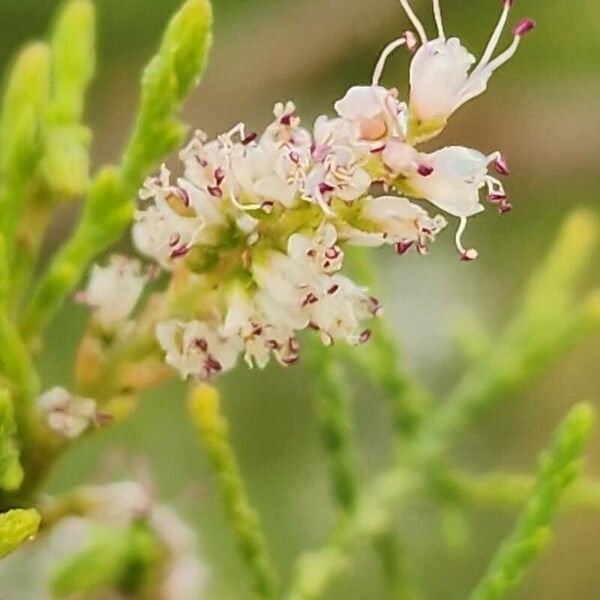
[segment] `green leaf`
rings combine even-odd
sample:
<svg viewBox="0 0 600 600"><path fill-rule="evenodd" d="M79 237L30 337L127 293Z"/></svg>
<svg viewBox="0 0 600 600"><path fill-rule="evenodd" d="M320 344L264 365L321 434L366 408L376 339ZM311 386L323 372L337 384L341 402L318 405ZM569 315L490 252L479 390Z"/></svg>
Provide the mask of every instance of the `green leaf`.
<svg viewBox="0 0 600 600"><path fill-rule="evenodd" d="M15 420L12 400L7 390L0 390L0 488L10 492L19 489L23 479L23 470L19 458L19 448L16 441L16 424Z"/></svg>
<svg viewBox="0 0 600 600"><path fill-rule="evenodd" d="M3 557L16 549L26 541L37 533L41 520L39 513L34 509L14 509L7 512L0 514L0 557Z"/></svg>
<svg viewBox="0 0 600 600"><path fill-rule="evenodd" d="M30 304L25 311L21 326L25 338L29 339L43 329L62 304L67 295L75 287L92 259L119 239L131 221L134 207L134 197L143 180L162 159L181 142L184 129L174 116L184 99L198 81L206 62L211 39L212 13L209 0L188 0L170 22L158 53L145 70L142 85L142 95L138 119L124 155L120 171L112 167L105 167L92 184L82 217L72 237L62 249L36 288Z"/></svg>
<svg viewBox="0 0 600 600"><path fill-rule="evenodd" d="M123 178L130 185L139 186L144 176L180 142L185 129L174 116L185 98L198 82L206 64L212 38L212 10L209 0L188 0L170 22L165 33L158 53L145 69L142 81L141 103L137 122L123 159Z"/></svg>
<svg viewBox="0 0 600 600"><path fill-rule="evenodd" d="M579 472L581 457L593 423L593 410L588 404L581 404L573 408L558 428L553 445L549 451L540 458L535 487L524 508L514 530L499 548L486 573L474 591L469 597L470 600L501 600L509 590L519 582L526 568L547 544L550 538L549 527L555 515L564 492Z"/></svg>
<svg viewBox="0 0 600 600"><path fill-rule="evenodd" d="M93 5L89 0L72 0L64 6L57 20L51 40L51 58L52 96L46 119L45 144L42 170L51 188L68 197L76 197L86 190L89 180L89 147L91 139L90 131L80 123L84 108L85 94L95 70L95 13Z"/></svg>
<svg viewBox="0 0 600 600"><path fill-rule="evenodd" d="M49 49L45 44L33 43L25 48L18 56L9 77L4 97L0 119L0 174L2 181L0 188L0 230L5 234L9 249L24 208L23 194L36 169L41 150L40 137L40 118L47 105L49 90Z"/></svg>
<svg viewBox="0 0 600 600"><path fill-rule="evenodd" d="M76 594L89 594L102 591L115 590L130 594L138 592L148 584L152 571L162 554L158 541L141 522L128 528L116 530L107 528L98 528L95 532L95 537L88 547L66 560L55 573L51 582L51 591L55 598L63 598Z"/></svg>

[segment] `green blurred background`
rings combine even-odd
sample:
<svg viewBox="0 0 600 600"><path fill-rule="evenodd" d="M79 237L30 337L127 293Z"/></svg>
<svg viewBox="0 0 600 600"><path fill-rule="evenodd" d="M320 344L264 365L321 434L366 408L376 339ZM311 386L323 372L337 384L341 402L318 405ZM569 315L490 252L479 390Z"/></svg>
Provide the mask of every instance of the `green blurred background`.
<svg viewBox="0 0 600 600"><path fill-rule="evenodd" d="M386 286L377 291L386 304L386 318L404 348L407 366L442 398L465 366L452 338L463 315L482 321L492 332L503 325L518 299L518 292L550 244L562 218L574 207L587 206L599 214L600 76L600 4L594 0L520 0L515 6L512 19L532 15L540 26L524 43L516 58L494 77L487 94L460 110L434 147L448 143L474 146L486 152L502 148L514 172L507 185L516 210L503 218L491 209L471 222L466 241L480 250L480 260L470 265L457 260L450 233L441 236L426 259L411 255L398 259L389 249L376 255ZM254 129L270 121L273 102L293 98L308 125L351 85L366 83L379 50L408 27L396 0L215 0L216 34L211 63L203 83L185 107L186 119L213 134L243 119ZM286 576L298 551L316 546L324 539L333 514L307 374L301 365L293 369L270 368L265 372L250 372L243 367L220 380L236 446L253 500L260 511L277 561ZM149 473L160 499L172 503L197 528L204 557L211 570L208 599L235 600L251 597L232 537L223 518L210 471L185 416L183 385L173 384L147 398L136 415L127 422L88 441L66 456L50 481L51 492L82 482L100 482ZM532 470L537 451L547 443L550 431L572 403L587 397L600 406L600 345L597 338L575 350L522 397L508 400L478 431L465 437L457 451L462 463L474 472L490 469ZM99 65L88 108L88 120L95 132L94 157L98 164L114 157L127 134L136 102L140 69L155 49L160 33L179 0L99 0ZM487 563L488 557L513 522L513 513L494 510L479 511L468 520L473 534L460 552L447 546L436 507L418 504L399 517L415 568L432 600L462 600ZM600 517L565 510L558 522L556 541L536 564L514 597L529 600L600 599ZM368 481L389 457L389 422L385 402L362 380L353 380L362 477ZM59 0L0 0L0 67L5 67L21 42L46 32ZM76 339L85 322L86 310L69 304L53 326L42 365L46 386L70 383L69 367ZM477 55L497 19L499 0L443 0L447 31L459 35ZM331 590L327 599L372 600L383 598L377 563L370 549L362 549L348 575ZM43 559L23 561L16 557L0 570L0 596L6 600L42 600L46 597L34 582ZM384 82L406 92L408 57L398 53L390 62ZM58 245L76 214L72 207L58 216L47 246ZM589 451L588 471L600 477L600 433L595 434ZM600 260L596 258L589 285L597 284ZM413 2L429 18L428 1Z"/></svg>

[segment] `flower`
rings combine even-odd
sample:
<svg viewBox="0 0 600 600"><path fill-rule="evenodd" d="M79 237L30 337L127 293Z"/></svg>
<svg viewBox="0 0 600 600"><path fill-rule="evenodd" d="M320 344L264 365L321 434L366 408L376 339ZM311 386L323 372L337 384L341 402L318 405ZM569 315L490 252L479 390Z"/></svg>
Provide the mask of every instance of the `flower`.
<svg viewBox="0 0 600 600"><path fill-rule="evenodd" d="M165 267L169 267L171 259L175 259L186 255L194 244L214 242L215 232L226 223L226 216L215 203L209 192L197 187L185 178L179 178L176 185L170 184L170 171L163 164L158 178L148 178L140 192L140 199L153 202L135 213L135 223L133 229L134 242L140 252L154 259Z"/></svg>
<svg viewBox="0 0 600 600"><path fill-rule="evenodd" d="M78 437L92 424L97 422L98 416L95 400L74 395L62 387L57 386L45 392L38 398L37 405L48 427L64 437L72 439Z"/></svg>
<svg viewBox="0 0 600 600"><path fill-rule="evenodd" d="M51 548L52 556L74 553L82 556L94 541L99 522L122 530L137 524L143 524L144 530L160 548L160 552L150 566L153 586L160 598L166 600L180 600L186 598L202 598L208 571L199 556L195 533L170 506L156 502L147 486L135 481L120 481L102 485L91 485L80 488L73 495L77 504L84 508L82 516L72 516L62 520L51 532ZM116 589L102 589L101 597L121 597L120 591ZM113 585L118 586L119 581L115 581Z"/></svg>
<svg viewBox="0 0 600 600"><path fill-rule="evenodd" d="M410 88L408 137L412 141L422 141L435 136L445 125L448 119L458 108L484 91L494 71L504 64L515 54L523 36L536 26L532 19L524 19L513 28L513 41L506 50L493 57L505 26L514 0L503 0L503 8L499 20L479 61L466 49L456 37L446 38L439 0L432 0L437 30L437 37L429 41L424 27L414 12L408 0L399 0L420 37L422 44L413 57L410 68ZM386 47L377 68L373 83L378 83L385 61L393 49L406 44L407 38L403 36Z"/></svg>
<svg viewBox="0 0 600 600"><path fill-rule="evenodd" d="M334 105L336 116L320 115L310 131L302 126L293 102L277 103L273 110L274 119L263 132L248 133L242 122L211 140L200 130L180 153L184 175L173 184L168 170L164 165L158 177L149 179L141 190L133 237L139 250L169 270L179 261L156 334L167 361L185 377L204 379L233 368L240 352L249 366L264 368L273 357L284 366L295 363L299 356L298 331L314 329L327 346L339 340L355 345L369 339L368 320L380 313L380 305L369 292L343 274L344 244L368 246L392 245L400 256L412 248L423 255L447 223L441 215L431 216L413 200L425 200L458 220L454 242L463 261L475 259L477 251L463 247L462 238L469 218L484 210L481 193L486 189L488 200L503 213L512 208L501 181L489 171L508 176L508 166L499 151L488 154L456 145L424 153L417 144L438 134L455 109L484 90L492 73L515 52L523 35L535 25L529 19L515 26L513 44L493 59L512 2L505 0L501 18L478 64L458 39L445 36L439 0L432 0L438 37L430 40L407 0L400 0L420 39L408 31L385 47L376 64L370 85L353 85ZM414 53L411 63L409 104L401 100L399 90L382 86L380 80L389 56L401 46Z"/></svg>
<svg viewBox="0 0 600 600"><path fill-rule="evenodd" d="M334 107L339 116L354 124L357 128L359 139L373 142L391 136L404 137L406 131L407 117L406 105L397 99L397 90L389 90L380 86L374 85L372 86L357 86L351 87L343 98L335 102Z"/></svg>
<svg viewBox="0 0 600 600"><path fill-rule="evenodd" d="M220 331L225 337L238 336L244 343L244 358L249 367L264 368L268 363L272 353L282 365L290 365L297 361L299 354L299 346L293 328L279 323L270 322L261 311L251 297L242 290L238 288L230 295L228 311Z"/></svg>
<svg viewBox="0 0 600 600"><path fill-rule="evenodd" d="M338 234L335 226L330 223L323 222L312 237L298 233L293 234L289 239L288 244L288 252L291 258L300 261L308 261L316 271L320 271L326 274L331 274L341 269L343 258L343 252L340 246L336 243Z"/></svg>
<svg viewBox="0 0 600 600"><path fill-rule="evenodd" d="M191 376L200 379L206 379L215 374L229 369L234 365L240 350L240 346L235 338L223 338L216 329L211 329L205 322L197 321L182 322L177 320L159 322L156 328L157 341L166 353L166 361L181 373L182 378L186 379Z"/></svg>
<svg viewBox="0 0 600 600"><path fill-rule="evenodd" d="M432 218L419 206L404 198L393 196L382 196L377 198L368 198L365 202L360 215L360 220L363 227L368 226L367 230L351 227L344 231L344 236L352 243L358 245L374 246L386 243L394 245L398 254L404 254L413 244L421 255L428 252L428 242L435 240L436 235L447 225L446 221L442 216L438 215Z"/></svg>
<svg viewBox="0 0 600 600"><path fill-rule="evenodd" d="M105 331L113 331L129 317L138 302L147 280L147 275L142 273L141 264L138 260L130 259L120 255L112 255L107 266L93 265L87 287L77 298L93 308L95 317Z"/></svg>

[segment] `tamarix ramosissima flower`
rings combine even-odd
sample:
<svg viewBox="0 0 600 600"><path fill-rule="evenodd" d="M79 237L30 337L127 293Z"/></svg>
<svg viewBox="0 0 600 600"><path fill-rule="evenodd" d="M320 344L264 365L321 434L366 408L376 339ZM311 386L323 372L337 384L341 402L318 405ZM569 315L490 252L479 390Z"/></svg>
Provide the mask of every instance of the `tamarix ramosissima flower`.
<svg viewBox="0 0 600 600"><path fill-rule="evenodd" d="M233 367L242 353L248 365L264 367L273 355L283 366L295 363L299 356L298 331L314 329L326 346L341 341L354 345L367 341L371 334L368 322L382 311L380 303L342 272L345 245L375 246L391 244L400 256L413 247L421 255L448 223L443 215L430 216L416 200L424 200L458 220L454 243L465 262L477 258L476 250L463 247L462 238L468 218L484 210L481 193L503 213L511 208L502 183L488 171L508 176L507 162L499 152L484 153L456 145L424 153L416 145L437 135L456 108L483 92L493 71L510 58L533 23L527 19L515 27L512 45L493 59L512 4L505 0L500 19L478 65L457 38L446 38L438 0L433 1L438 36L431 41L407 0L400 1L415 29L387 45L376 64L370 85L353 86L334 105L335 117L319 116L311 129L303 127L293 102L275 104L273 121L262 134L248 131L242 122L212 140L199 130L179 155L183 176L174 178L166 165L142 185L132 235L138 251L172 274L172 285L156 327L156 336L169 364L185 378L206 379ZM138 265L126 266L114 258L109 268L95 267L86 295L105 330L125 321L139 296L144 280ZM384 87L379 82L390 54L401 46L414 53L410 68L410 96L405 103L397 89ZM127 292L118 310L107 310L96 292L98 279L118 280Z"/></svg>

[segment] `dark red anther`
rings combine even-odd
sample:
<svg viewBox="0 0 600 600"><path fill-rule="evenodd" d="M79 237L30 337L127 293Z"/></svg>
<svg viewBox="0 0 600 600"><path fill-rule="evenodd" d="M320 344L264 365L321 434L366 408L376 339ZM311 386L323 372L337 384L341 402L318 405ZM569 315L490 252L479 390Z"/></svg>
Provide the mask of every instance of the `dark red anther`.
<svg viewBox="0 0 600 600"><path fill-rule="evenodd" d="M241 143L244 145L247 145L255 141L258 136L257 132L252 132L249 134L244 138L243 138Z"/></svg>
<svg viewBox="0 0 600 600"><path fill-rule="evenodd" d="M402 255L406 253L411 247L414 243L414 241L412 240L403 240L401 241L396 243L395 246L396 253L399 255Z"/></svg>
<svg viewBox="0 0 600 600"><path fill-rule="evenodd" d="M431 166L423 164L420 164L417 169L418 174L424 177L426 177L432 174L434 170Z"/></svg>

